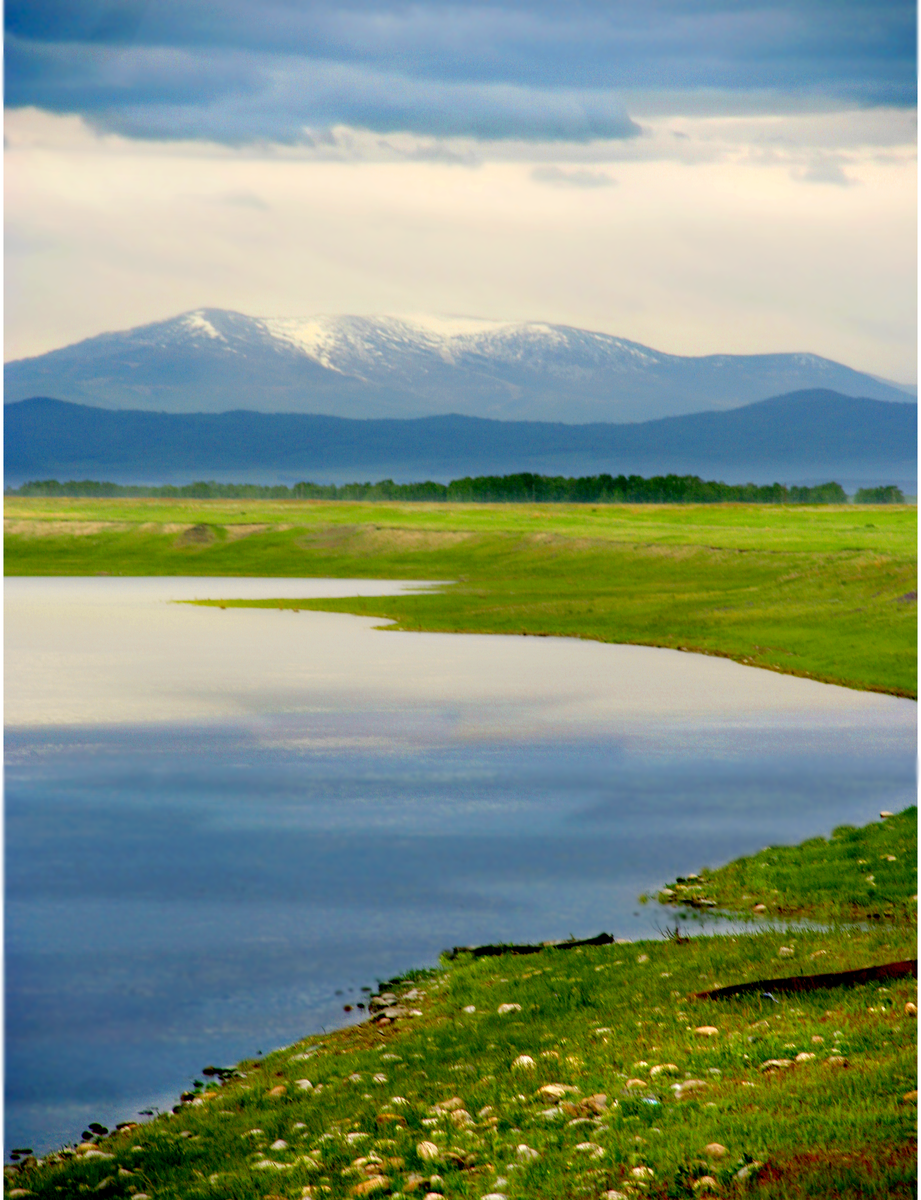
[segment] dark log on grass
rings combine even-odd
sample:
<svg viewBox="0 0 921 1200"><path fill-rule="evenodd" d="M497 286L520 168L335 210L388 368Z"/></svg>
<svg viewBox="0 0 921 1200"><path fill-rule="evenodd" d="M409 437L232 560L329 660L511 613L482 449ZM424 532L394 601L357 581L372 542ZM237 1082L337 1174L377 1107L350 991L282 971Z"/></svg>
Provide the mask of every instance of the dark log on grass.
<svg viewBox="0 0 921 1200"><path fill-rule="evenodd" d="M548 949L563 950L588 946L600 946L613 944L615 940L611 934L601 933L593 938L560 942L550 942L539 944L493 944L475 947L455 947L446 955L451 961L462 954L469 954L474 957L493 956L512 954L518 955L539 953Z"/></svg>
<svg viewBox="0 0 921 1200"><path fill-rule="evenodd" d="M853 970L838 972L791 977L755 980L751 982L718 988L703 992L691 994L690 999L723 999L756 992L760 994L768 993L799 992L865 984L870 982L897 979L909 976L917 978L917 959L911 959Z"/></svg>

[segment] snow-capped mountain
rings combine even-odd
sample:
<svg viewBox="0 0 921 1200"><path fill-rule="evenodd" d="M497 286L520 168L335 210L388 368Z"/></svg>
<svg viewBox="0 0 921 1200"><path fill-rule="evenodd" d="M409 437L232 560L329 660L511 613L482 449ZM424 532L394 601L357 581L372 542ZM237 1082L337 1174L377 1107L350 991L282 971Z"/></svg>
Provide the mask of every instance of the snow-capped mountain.
<svg viewBox="0 0 921 1200"><path fill-rule="evenodd" d="M266 412L299 412L351 417L414 417L448 413L513 420L559 421L569 423L638 421L709 410L723 410L800 389L825 388L849 395L896 401L914 399L906 390L812 354L675 356L617 337L561 325L428 316L258 318L220 309L202 309L128 331L104 334L40 356L8 363L5 369L6 402L42 395L108 408L212 412L242 409Z"/></svg>

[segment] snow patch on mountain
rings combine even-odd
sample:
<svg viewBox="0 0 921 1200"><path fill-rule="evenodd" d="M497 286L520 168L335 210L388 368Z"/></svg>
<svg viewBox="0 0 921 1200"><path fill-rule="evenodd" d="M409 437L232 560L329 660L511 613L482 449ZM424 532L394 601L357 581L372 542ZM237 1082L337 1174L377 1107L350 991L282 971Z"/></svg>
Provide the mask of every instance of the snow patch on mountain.
<svg viewBox="0 0 921 1200"><path fill-rule="evenodd" d="M226 341L226 339L206 317L203 310L199 310L184 315L181 319L186 328L194 334L201 333L214 340Z"/></svg>

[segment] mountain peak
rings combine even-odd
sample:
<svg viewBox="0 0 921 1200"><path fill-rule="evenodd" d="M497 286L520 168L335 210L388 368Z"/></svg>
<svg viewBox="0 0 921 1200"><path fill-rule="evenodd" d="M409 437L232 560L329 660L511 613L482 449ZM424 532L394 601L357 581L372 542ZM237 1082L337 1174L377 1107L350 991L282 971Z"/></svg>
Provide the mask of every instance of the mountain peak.
<svg viewBox="0 0 921 1200"><path fill-rule="evenodd" d="M6 400L13 401L43 393L99 407L155 409L178 412L231 410L311 412L336 416L406 418L450 412L499 419L557 421L569 423L640 421L705 410L724 410L786 392L824 386L846 395L907 402L914 398L896 386L809 353L689 356L672 355L608 334L540 321L513 322L458 315L316 315L304 317L254 317L229 310L202 307L150 325L102 335L35 358L6 364Z"/></svg>

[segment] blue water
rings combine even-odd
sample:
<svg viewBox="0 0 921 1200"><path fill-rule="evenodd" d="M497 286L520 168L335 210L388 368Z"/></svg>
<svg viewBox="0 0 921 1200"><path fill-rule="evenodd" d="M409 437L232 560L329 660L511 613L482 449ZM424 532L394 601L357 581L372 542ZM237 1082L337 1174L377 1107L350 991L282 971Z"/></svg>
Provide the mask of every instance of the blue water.
<svg viewBox="0 0 921 1200"><path fill-rule="evenodd" d="M90 1119L110 1125L151 1106L167 1107L206 1064L224 1065L347 1021L342 1004L361 999L360 989L410 967L434 964L446 946L501 940L531 941L608 931L619 937L655 936L670 914L635 899L668 879L778 841L791 842L915 802L914 748L909 738L813 737L807 728L741 744L737 732L709 733L705 751L686 735L652 753L636 742L416 747L392 752L286 748L244 728L13 733L7 736L7 1144L42 1149L77 1138Z"/></svg>

